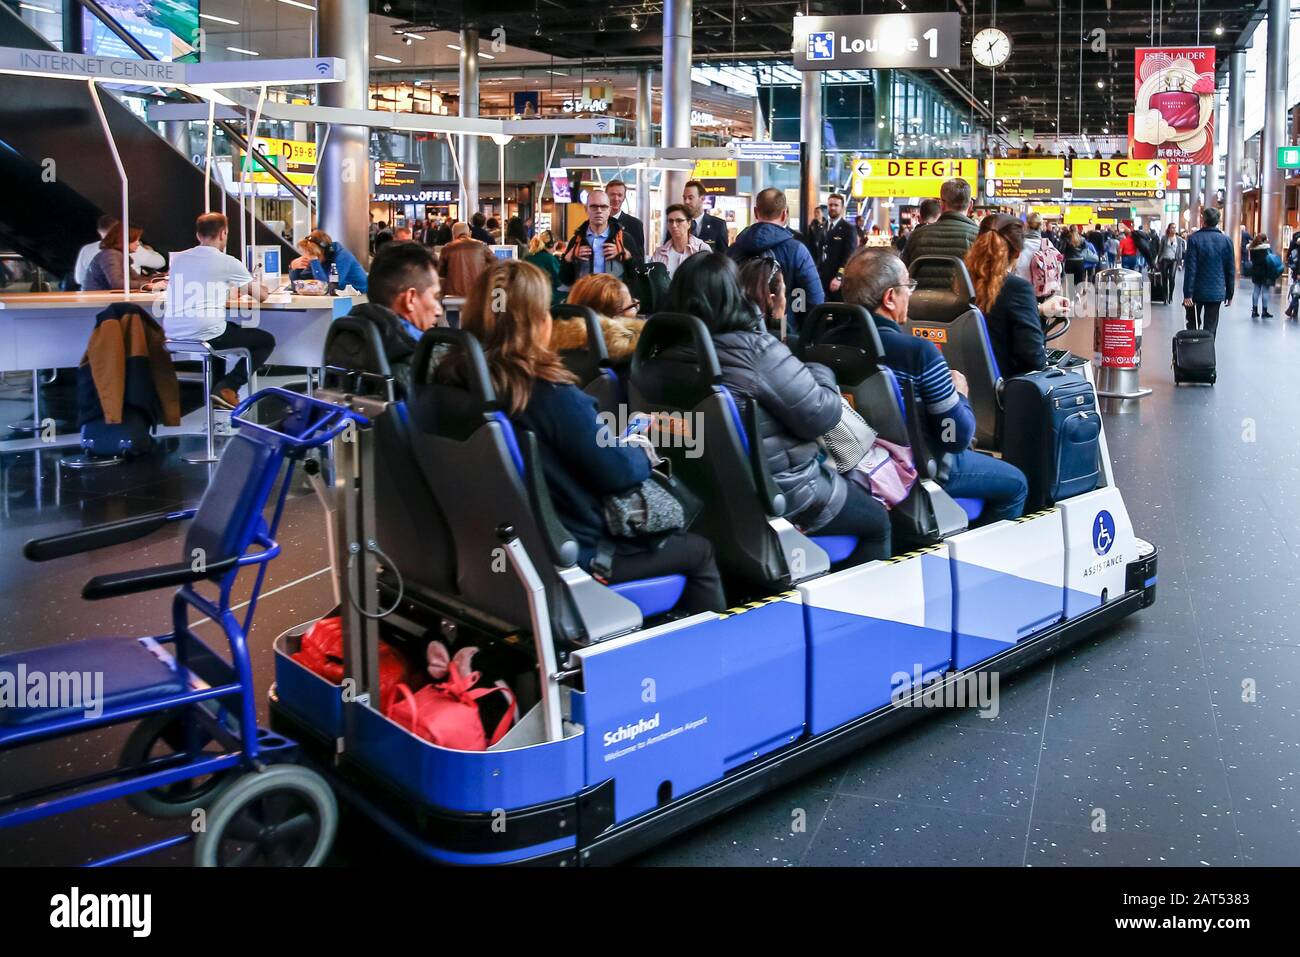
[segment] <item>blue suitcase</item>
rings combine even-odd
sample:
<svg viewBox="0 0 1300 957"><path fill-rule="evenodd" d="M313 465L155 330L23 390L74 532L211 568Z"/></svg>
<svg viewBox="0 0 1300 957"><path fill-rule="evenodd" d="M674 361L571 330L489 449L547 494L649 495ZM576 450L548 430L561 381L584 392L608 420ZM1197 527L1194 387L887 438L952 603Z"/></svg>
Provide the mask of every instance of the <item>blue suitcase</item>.
<svg viewBox="0 0 1300 957"><path fill-rule="evenodd" d="M1029 489L1026 512L1053 505L1056 501L1094 490L1100 482L1100 440L1101 424L1094 388L1081 373L1053 368L1007 379L1003 385L1001 445L1004 460L1016 466L1025 474Z"/></svg>

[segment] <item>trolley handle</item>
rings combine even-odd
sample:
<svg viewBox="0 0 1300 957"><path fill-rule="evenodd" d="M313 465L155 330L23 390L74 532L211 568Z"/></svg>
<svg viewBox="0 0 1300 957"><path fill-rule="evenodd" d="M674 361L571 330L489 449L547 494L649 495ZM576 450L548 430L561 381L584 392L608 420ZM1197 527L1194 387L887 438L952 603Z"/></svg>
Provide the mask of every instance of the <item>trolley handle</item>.
<svg viewBox="0 0 1300 957"><path fill-rule="evenodd" d="M350 422L360 427L368 427L371 421L364 415L323 400L277 387L271 387L261 390L239 403L230 415L239 428L249 430L274 439L277 444L296 449L308 449L327 444L344 431ZM305 414L312 408L321 415L305 425L297 435L282 432L244 417L248 410L259 402L270 397L282 398L297 414Z"/></svg>

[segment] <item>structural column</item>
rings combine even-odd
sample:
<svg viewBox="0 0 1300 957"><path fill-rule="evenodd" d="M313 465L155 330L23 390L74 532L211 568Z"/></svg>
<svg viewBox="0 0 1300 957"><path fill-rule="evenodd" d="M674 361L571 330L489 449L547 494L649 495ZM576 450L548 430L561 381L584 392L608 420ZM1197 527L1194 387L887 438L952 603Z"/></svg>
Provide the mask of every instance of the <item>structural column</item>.
<svg viewBox="0 0 1300 957"><path fill-rule="evenodd" d="M690 146L691 78L693 18L693 0L663 0L663 46L664 62L661 131L662 146L670 148L686 148ZM664 204L679 203L687 175L685 171L671 170L664 173Z"/></svg>
<svg viewBox="0 0 1300 957"><path fill-rule="evenodd" d="M821 71L807 71L802 74L800 109L800 137L804 155L801 163L800 206L801 229L806 232L812 220L813 210L818 203L821 187L821 176L823 145L822 79L823 75Z"/></svg>
<svg viewBox="0 0 1300 957"><path fill-rule="evenodd" d="M636 146L641 147L653 147L652 87L653 71L649 66L643 66L638 69L636 91ZM637 202L635 215L642 221L645 232L647 257L657 246L657 234L652 232L651 171L643 167L637 170Z"/></svg>
<svg viewBox="0 0 1300 957"><path fill-rule="evenodd" d="M363 264L368 263L370 174L369 167L369 127L333 124L321 155L318 176L318 220L320 227L357 256ZM368 6L351 0L317 0L317 51L319 56L342 58L346 63L346 80L341 83L322 84L319 88L319 100L322 106L361 110L368 106L368 76L369 42Z"/></svg>
<svg viewBox="0 0 1300 957"><path fill-rule="evenodd" d="M190 155L190 146L189 125L188 121L173 120L164 122L164 135L168 142L188 159Z"/></svg>
<svg viewBox="0 0 1300 957"><path fill-rule="evenodd" d="M464 29L460 30L459 74L459 115L463 117L477 117L479 113L479 35L477 30ZM460 218L467 223L478 209L479 177L478 150L480 136L461 135L458 153L461 179L460 200Z"/></svg>
<svg viewBox="0 0 1300 957"><path fill-rule="evenodd" d="M1285 221L1285 180L1283 172L1277 165L1279 147L1285 144L1286 117L1288 110L1287 95L1290 0L1267 0L1267 45L1265 103L1260 162L1261 178L1261 230L1277 248Z"/></svg>
<svg viewBox="0 0 1300 957"><path fill-rule="evenodd" d="M753 141L766 141L768 137L762 106L761 95L756 95L753 99ZM763 162L756 161L752 164L751 177L751 193L755 196L765 187L764 174L765 166Z"/></svg>
<svg viewBox="0 0 1300 957"><path fill-rule="evenodd" d="M1244 154L1244 115L1246 50L1233 50L1229 55L1229 82L1228 123L1225 131L1227 150L1225 172L1223 229L1233 244L1237 263L1241 261L1240 230L1242 215L1242 170ZM1199 224L1192 224L1193 229Z"/></svg>
<svg viewBox="0 0 1300 957"><path fill-rule="evenodd" d="M1193 229L1199 228L1203 194L1202 184L1203 180L1201 165L1195 165L1190 168L1189 179L1190 183L1189 204L1190 218Z"/></svg>

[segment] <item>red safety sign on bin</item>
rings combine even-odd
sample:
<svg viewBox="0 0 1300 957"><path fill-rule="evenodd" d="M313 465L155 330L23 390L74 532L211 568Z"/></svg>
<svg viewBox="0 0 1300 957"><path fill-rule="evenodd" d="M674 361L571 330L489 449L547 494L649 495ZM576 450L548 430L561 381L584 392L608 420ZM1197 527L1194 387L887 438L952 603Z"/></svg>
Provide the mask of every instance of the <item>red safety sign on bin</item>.
<svg viewBox="0 0 1300 957"><path fill-rule="evenodd" d="M1137 325L1134 320L1125 318L1103 317L1099 320L1100 327L1102 367L1106 368L1125 369L1135 369L1137 365Z"/></svg>

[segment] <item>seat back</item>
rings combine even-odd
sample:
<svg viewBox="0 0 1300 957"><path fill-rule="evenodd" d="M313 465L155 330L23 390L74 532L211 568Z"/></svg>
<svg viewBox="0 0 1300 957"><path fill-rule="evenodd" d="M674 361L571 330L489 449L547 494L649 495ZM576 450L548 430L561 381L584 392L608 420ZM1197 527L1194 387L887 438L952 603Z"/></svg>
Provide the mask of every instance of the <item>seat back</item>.
<svg viewBox="0 0 1300 957"><path fill-rule="evenodd" d="M263 512L275 481L279 475L282 456L274 446L236 430L228 441L193 518L186 529L182 557L187 562L200 559L210 564L225 558L241 555L248 549L258 531L264 527Z"/></svg>
<svg viewBox="0 0 1300 957"><path fill-rule="evenodd" d="M456 594L456 556L452 535L441 503L426 481L414 453L406 401L395 401L393 379L377 326L363 318L341 317L332 324L326 338L323 363L322 389L388 399L383 412L370 418L374 447L374 509L376 541L395 565L405 582L446 595Z"/></svg>
<svg viewBox="0 0 1300 957"><path fill-rule="evenodd" d="M563 351L560 355L567 368L578 377L580 389L597 400L598 411L617 415L618 406L625 401L624 386L610 366L605 339L598 314L591 307L569 304L552 306L551 313L556 321L578 320L586 324L586 348Z"/></svg>
<svg viewBox="0 0 1300 957"><path fill-rule="evenodd" d="M518 432L498 405L482 350L475 337L459 330L433 329L423 335L413 361L415 397L411 419L413 447L422 473L446 511L457 558L457 589L464 602L518 626L527 627L532 618L529 594L507 565L503 547L512 534L520 540L544 587L554 636L578 645L640 628L641 614L636 605L597 582L577 565L578 547L560 521L547 491L536 437L525 429ZM433 383L430 374L435 348L445 345L463 350L468 376L466 388Z"/></svg>
<svg viewBox="0 0 1300 957"><path fill-rule="evenodd" d="M633 359L630 387L632 409L655 416L658 452L672 461L675 474L706 503L693 529L712 540L720 568L731 578L768 593L829 570L827 553L783 519L785 500L768 471L762 449L763 415L756 403L745 403L744 417L730 391L721 383L721 372L710 334L698 317L658 312L646 323ZM680 362L659 357L666 348L682 344L694 347L694 361Z"/></svg>
<svg viewBox="0 0 1300 957"><path fill-rule="evenodd" d="M805 322L804 357L807 362L819 362L832 370L842 390L870 426L885 440L910 447L919 478L905 500L892 508L890 514L896 544L935 542L964 528L963 512L933 480L940 466L926 439L922 409L910 383L901 383L884 362L884 350L875 324L862 306L834 302L816 307Z"/></svg>
<svg viewBox="0 0 1300 957"><path fill-rule="evenodd" d="M911 267L930 261L942 262L954 271L952 286L942 288L917 288L912 295L904 330L933 342L943 353L948 365L965 376L969 385L969 401L976 418L976 444L984 448L995 449L998 412L998 395L1001 377L992 349L984 316L975 304L975 291L964 262L956 257L922 256L913 260Z"/></svg>

